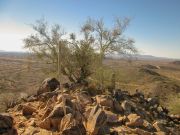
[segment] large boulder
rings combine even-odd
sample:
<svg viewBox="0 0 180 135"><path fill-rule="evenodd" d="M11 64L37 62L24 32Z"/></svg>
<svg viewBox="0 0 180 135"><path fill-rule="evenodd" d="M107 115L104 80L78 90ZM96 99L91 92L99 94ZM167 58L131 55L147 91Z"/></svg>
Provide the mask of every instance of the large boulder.
<svg viewBox="0 0 180 135"><path fill-rule="evenodd" d="M106 123L107 121L107 117L104 111L97 105L91 110L91 111L87 120L86 129L88 132L89 133L92 135L97 135L99 131L99 129L103 127Z"/></svg>
<svg viewBox="0 0 180 135"><path fill-rule="evenodd" d="M1 114L0 115L0 134L7 135L17 135L17 131L13 128L13 119L9 114L3 113Z"/></svg>
<svg viewBox="0 0 180 135"><path fill-rule="evenodd" d="M38 95L46 92L50 92L55 90L60 87L60 85L59 81L55 78L48 78L44 80L39 88L37 92Z"/></svg>
<svg viewBox="0 0 180 135"><path fill-rule="evenodd" d="M65 115L61 121L59 128L59 130L61 134L62 135L84 135L86 134L86 130L83 124L78 121L75 119L74 119L72 114L68 114L66 115Z"/></svg>
<svg viewBox="0 0 180 135"><path fill-rule="evenodd" d="M32 115L35 111L36 113L36 108L35 108L29 104L25 104L27 105L23 105L22 112L23 115L25 116Z"/></svg>

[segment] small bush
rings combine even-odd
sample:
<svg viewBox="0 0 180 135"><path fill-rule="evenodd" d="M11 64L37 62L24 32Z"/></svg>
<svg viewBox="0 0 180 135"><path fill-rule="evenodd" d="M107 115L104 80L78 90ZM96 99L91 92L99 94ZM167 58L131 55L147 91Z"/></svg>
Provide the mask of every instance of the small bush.
<svg viewBox="0 0 180 135"><path fill-rule="evenodd" d="M171 95L168 100L167 103L167 105L170 111L170 113L175 114L180 114L180 93L176 95Z"/></svg>

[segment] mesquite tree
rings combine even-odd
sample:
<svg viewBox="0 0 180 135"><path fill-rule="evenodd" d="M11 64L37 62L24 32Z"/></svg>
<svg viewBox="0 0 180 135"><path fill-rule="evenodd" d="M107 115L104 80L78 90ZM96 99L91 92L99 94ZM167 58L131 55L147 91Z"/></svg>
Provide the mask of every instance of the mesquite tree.
<svg viewBox="0 0 180 135"><path fill-rule="evenodd" d="M89 36L87 36L87 31L82 31L83 35L84 35L82 39L78 40L76 39L74 34L70 34L70 39L68 38L64 38L63 40L63 36L67 36L63 29L58 25L54 25L50 28L49 28L47 23L43 20L39 20L36 24L32 25L32 27L35 31L35 33L31 35L24 39L24 44L25 42L24 48L28 49L30 51L34 54L40 59L44 61L49 64L51 64L53 68L52 72L56 72L60 70L62 74L68 76L69 80L75 82L81 82L87 78L92 72L91 71L91 67L93 60L92 60L94 52L94 49L90 46L93 42ZM57 70L57 67L62 68ZM60 59L58 64L58 58ZM62 66L57 66L60 64Z"/></svg>
<svg viewBox="0 0 180 135"><path fill-rule="evenodd" d="M103 74L103 60L107 54L113 54L117 53L125 56L137 53L138 52L135 46L134 45L134 40L130 38L125 37L124 34L125 30L126 30L128 25L129 25L130 20L127 18L122 19L118 18L115 19L114 24L113 26L109 28L110 27L105 26L103 19L98 20L94 20L90 18L84 23L83 27L89 30L89 33L94 41L94 47L99 54L99 59L101 70L100 69L101 75L100 79L101 83L101 87L103 84L103 79L104 81Z"/></svg>

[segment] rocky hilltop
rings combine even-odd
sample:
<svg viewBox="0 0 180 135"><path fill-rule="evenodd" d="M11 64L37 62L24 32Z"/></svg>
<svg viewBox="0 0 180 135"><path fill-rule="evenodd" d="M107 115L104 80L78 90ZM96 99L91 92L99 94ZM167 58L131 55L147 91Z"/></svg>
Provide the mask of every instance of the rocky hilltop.
<svg viewBox="0 0 180 135"><path fill-rule="evenodd" d="M180 117L178 116L168 114L168 110L159 104L158 98L146 98L141 92L137 92L132 95L126 91L118 90L113 90L108 94L104 92L96 92L89 86L83 86L78 84L69 86L68 84L63 85L63 87L59 89L60 83L54 78L49 78L44 81L39 88L37 94L23 99L12 105L12 108L9 108L6 113L0 115L0 134L7 135L79 135L124 135L128 134L139 135L167 135L165 134L179 135L180 131Z"/></svg>

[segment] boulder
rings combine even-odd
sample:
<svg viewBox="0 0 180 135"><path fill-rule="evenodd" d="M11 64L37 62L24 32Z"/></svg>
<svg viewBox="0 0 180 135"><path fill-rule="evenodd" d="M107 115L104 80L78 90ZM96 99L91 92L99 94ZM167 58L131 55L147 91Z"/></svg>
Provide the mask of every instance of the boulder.
<svg viewBox="0 0 180 135"><path fill-rule="evenodd" d="M91 111L87 120L86 126L86 130L89 131L87 132L93 135L97 135L100 128L104 126L107 121L107 117L104 111L97 105L91 110Z"/></svg>
<svg viewBox="0 0 180 135"><path fill-rule="evenodd" d="M13 119L9 114L3 113L1 114L0 115L0 134L7 135L17 135L17 131L13 128Z"/></svg>
<svg viewBox="0 0 180 135"><path fill-rule="evenodd" d="M55 90L60 87L60 85L59 81L55 78L48 78L44 80L39 88L37 92L38 95L46 92L50 92Z"/></svg>
<svg viewBox="0 0 180 135"><path fill-rule="evenodd" d="M72 114L69 114L65 115L61 121L59 128L60 134L63 135L84 135L86 134L86 130L83 124L78 122L78 121L74 119Z"/></svg>
<svg viewBox="0 0 180 135"><path fill-rule="evenodd" d="M36 113L36 108L35 108L29 104L25 104L27 105L23 105L22 112L23 115L25 116L32 115L35 111Z"/></svg>
<svg viewBox="0 0 180 135"><path fill-rule="evenodd" d="M104 95L97 95L96 98L97 103L103 106L107 106L108 107L113 108L113 101L111 97Z"/></svg>
<svg viewBox="0 0 180 135"><path fill-rule="evenodd" d="M132 127L139 127L143 126L144 121L143 120L141 117L136 114L131 114L127 116L128 120L129 120L126 124L127 126Z"/></svg>

